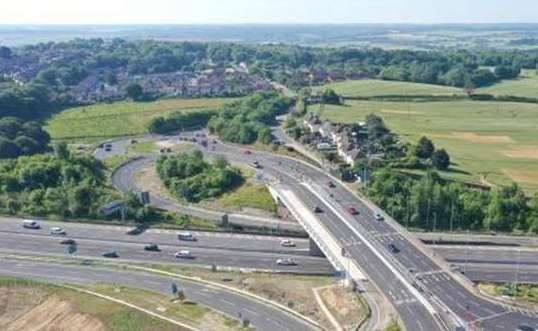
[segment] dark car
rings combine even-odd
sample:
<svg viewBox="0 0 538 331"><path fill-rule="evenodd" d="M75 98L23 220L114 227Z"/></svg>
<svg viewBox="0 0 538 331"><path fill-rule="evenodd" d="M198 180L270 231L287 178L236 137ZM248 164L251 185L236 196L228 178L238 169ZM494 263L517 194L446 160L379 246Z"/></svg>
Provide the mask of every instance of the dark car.
<svg viewBox="0 0 538 331"><path fill-rule="evenodd" d="M536 331L536 329L530 326L525 324L522 324L518 326L517 331Z"/></svg>
<svg viewBox="0 0 538 331"><path fill-rule="evenodd" d="M157 246L159 245L153 244L149 244L151 245L146 245L144 248L145 251L159 252L161 251L159 247Z"/></svg>
<svg viewBox="0 0 538 331"><path fill-rule="evenodd" d="M391 244L388 245L389 250L393 253L398 253L400 252L399 248L395 245L391 243Z"/></svg>
<svg viewBox="0 0 538 331"><path fill-rule="evenodd" d="M335 184L331 181L329 181L328 184L329 188L335 188Z"/></svg>
<svg viewBox="0 0 538 331"><path fill-rule="evenodd" d="M317 213L322 213L323 211L319 206L315 206L314 208L314 212Z"/></svg>
<svg viewBox="0 0 538 331"><path fill-rule="evenodd" d="M246 150L244 153L244 154L249 155L253 154L252 153L250 150Z"/></svg>
<svg viewBox="0 0 538 331"><path fill-rule="evenodd" d="M354 207L350 207L349 206L348 211L351 215L357 215L359 214L358 210Z"/></svg>
<svg viewBox="0 0 538 331"><path fill-rule="evenodd" d="M61 241L60 240L60 244L65 245L76 245L76 241L72 239L66 239Z"/></svg>
<svg viewBox="0 0 538 331"><path fill-rule="evenodd" d="M106 252L102 254L103 257L110 258L117 258L119 257L118 253L114 251L109 251L111 252Z"/></svg>

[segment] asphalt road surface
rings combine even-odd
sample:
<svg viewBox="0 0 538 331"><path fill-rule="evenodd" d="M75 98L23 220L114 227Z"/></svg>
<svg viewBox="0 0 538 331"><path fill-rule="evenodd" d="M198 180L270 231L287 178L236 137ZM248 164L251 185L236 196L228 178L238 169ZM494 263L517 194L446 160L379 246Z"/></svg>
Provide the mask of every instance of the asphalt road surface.
<svg viewBox="0 0 538 331"><path fill-rule="evenodd" d="M188 299L205 305L233 317L237 317L240 312L244 318L248 318L256 329L271 331L280 330L316 330L314 326L308 325L303 321L276 308L245 296L226 291L216 287L146 273L136 272L131 272L81 265L67 265L4 259L0 259L0 275L25 279L29 279L60 284L87 285L102 283L115 284L136 288L141 288L170 296L172 283L176 283L178 287L184 290Z"/></svg>
<svg viewBox="0 0 538 331"><path fill-rule="evenodd" d="M419 249L388 222L375 220L373 210L335 181L335 188L329 188L328 183L333 180L323 172L290 159L262 153L245 154L242 149L218 143L213 151L209 149L205 152L227 156L229 160L250 163L257 159L263 167L260 171L284 182L305 202L311 206L318 205L325 211L319 216L327 227L361 266L367 274L393 304L399 313L408 330L440 330L437 322L421 303L417 302L417 296L394 275L398 273L421 284L422 295L431 301L440 301L463 321L475 325L479 324L487 330L514 330L522 323L538 325L538 317L510 311L499 305L480 298L472 294L448 273L443 270ZM393 244L399 248L399 252L395 254L390 252L386 246ZM350 207L354 207L359 211L359 215L352 215L345 210ZM315 185L315 192L305 189L304 182ZM355 235L353 231L360 232L365 240ZM393 269L389 268L382 260L389 261ZM372 245L379 254L373 254ZM320 196L326 197L321 201Z"/></svg>
<svg viewBox="0 0 538 331"><path fill-rule="evenodd" d="M330 264L323 258L309 256L306 250L304 240L297 241L297 248L281 247L280 238L247 235L241 236L218 233L194 233L198 241L180 241L177 237L178 232L165 230L149 230L137 236L127 235L128 228L123 227L103 226L72 223L40 222L42 228L38 230L24 229L20 220L10 219L1 219L0 224L0 248L5 252L12 252L30 254L51 254L58 255L67 254L67 246L58 244L62 239L69 238L76 240L78 250L76 254L82 257L92 258L99 257L105 252L114 251L118 253L120 259L148 263L187 264L208 266L214 264L220 267L225 267L311 274L331 274L335 271ZM53 236L48 233L52 226L60 226L67 232L67 236ZM278 259L292 257L297 262L297 266L283 266L276 263ZM182 250L188 250L194 258L190 259L181 259L175 258L174 254ZM146 244L158 244L161 252L149 252L144 250Z"/></svg>

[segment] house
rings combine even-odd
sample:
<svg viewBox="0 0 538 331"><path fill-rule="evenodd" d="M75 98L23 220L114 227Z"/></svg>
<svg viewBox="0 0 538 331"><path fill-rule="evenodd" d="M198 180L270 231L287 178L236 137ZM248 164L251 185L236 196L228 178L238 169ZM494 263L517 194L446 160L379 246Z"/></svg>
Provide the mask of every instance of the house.
<svg viewBox="0 0 538 331"><path fill-rule="evenodd" d="M304 122L305 127L307 127L310 131L310 132L314 134L319 133L320 125L321 127L322 122L317 115L314 115L310 113L310 114L305 117Z"/></svg>

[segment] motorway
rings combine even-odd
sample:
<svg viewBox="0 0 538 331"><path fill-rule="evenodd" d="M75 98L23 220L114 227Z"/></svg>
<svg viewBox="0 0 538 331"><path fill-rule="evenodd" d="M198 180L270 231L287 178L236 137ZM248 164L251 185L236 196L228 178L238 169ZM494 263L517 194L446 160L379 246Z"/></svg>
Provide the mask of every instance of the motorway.
<svg viewBox="0 0 538 331"><path fill-rule="evenodd" d="M269 331L282 330L298 331L315 330L315 327L275 307L245 296L214 286L146 273L125 271L85 265L69 265L20 260L16 260L0 258L0 275L25 279L29 279L59 284L88 285L103 283L110 283L129 287L146 289L166 295L170 295L171 283L176 283L178 287L184 289L187 299L203 304L236 319L240 312L243 318L248 318L256 329Z"/></svg>
<svg viewBox="0 0 538 331"><path fill-rule="evenodd" d="M304 274L333 274L335 269L323 258L308 256L308 241L301 239L293 239L297 247L282 247L280 243L281 238L277 237L246 235L241 236L225 233L193 232L198 240L193 242L177 240L177 231L151 229L137 235L127 234L132 228L117 226L110 226L60 222L40 222L42 228L38 230L24 229L19 219L0 219L0 246L4 252L50 255L66 255L67 246L58 244L64 237L49 235L50 227L62 227L67 233L66 238L76 239L77 245L77 255L86 258L96 258L109 251L116 251L120 259L144 263L185 264L207 266L214 264L221 268L227 268L299 273ZM297 262L298 266L283 266L275 264L277 259L291 257ZM181 250L189 250L194 259L176 259L173 254ZM143 247L148 244L158 244L162 252L146 252Z"/></svg>
<svg viewBox="0 0 538 331"><path fill-rule="evenodd" d="M323 171L306 165L293 159L257 152L247 156L242 148L221 144L217 144L214 151L209 148L205 153L222 155L233 161L251 163L255 160L259 161L263 167L262 172L287 184L309 207L320 206L325 211L318 215L326 226L364 271L394 305L408 330L440 330L441 328L428 307L430 303L442 303L443 308L436 308L437 312L443 313L448 310L464 323L472 325L479 324L487 330L515 330L521 322L533 325L538 325L538 317L511 311L498 304L492 303L473 294L465 287L455 280L455 275L439 267L425 249L418 244L418 239L414 242L390 221L375 221L374 215L375 211ZM386 248L389 243L395 244L401 251L394 255ZM359 215L352 215L346 212L347 207L353 207L359 210ZM409 284L415 282L423 292L418 293ZM332 188L327 187L332 180L336 187ZM429 302L423 303L425 297Z"/></svg>

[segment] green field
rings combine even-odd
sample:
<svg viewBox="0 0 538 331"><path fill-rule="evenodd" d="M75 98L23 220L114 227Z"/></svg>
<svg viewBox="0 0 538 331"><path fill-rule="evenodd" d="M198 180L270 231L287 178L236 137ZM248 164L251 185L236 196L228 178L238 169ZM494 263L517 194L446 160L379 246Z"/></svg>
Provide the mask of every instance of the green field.
<svg viewBox="0 0 538 331"><path fill-rule="evenodd" d="M505 80L501 82L488 87L478 89L476 93L480 93L491 94L501 96L514 96L534 98L538 98L538 70L523 70L522 73L518 79L509 80Z"/></svg>
<svg viewBox="0 0 538 331"><path fill-rule="evenodd" d="M538 192L538 104L460 101L442 102L421 102L417 103L364 101L348 101L346 106L326 106L323 116L333 121L346 123L362 120L370 113L375 113L384 118L390 128L400 135L402 140L415 143L423 135L430 137L438 147L447 149L452 158L454 165L447 175L459 180L504 185L516 180L527 192ZM317 111L320 107L311 105L311 110Z"/></svg>
<svg viewBox="0 0 538 331"><path fill-rule="evenodd" d="M232 99L212 98L210 99L164 99L153 102L120 102L109 104L101 104L90 106L72 108L60 113L52 118L47 124L46 129L54 139L64 139L72 141L99 141L113 137L142 134L147 132L147 125L152 118L165 115L174 111L195 111L209 109L215 109Z"/></svg>
<svg viewBox="0 0 538 331"><path fill-rule="evenodd" d="M435 85L406 82L387 81L370 79L365 79L361 80L351 80L324 85L313 89L314 92L323 90L327 88L333 89L339 94L348 97L368 97L392 95L433 95L438 96L461 95L465 94L463 90L458 88Z"/></svg>

